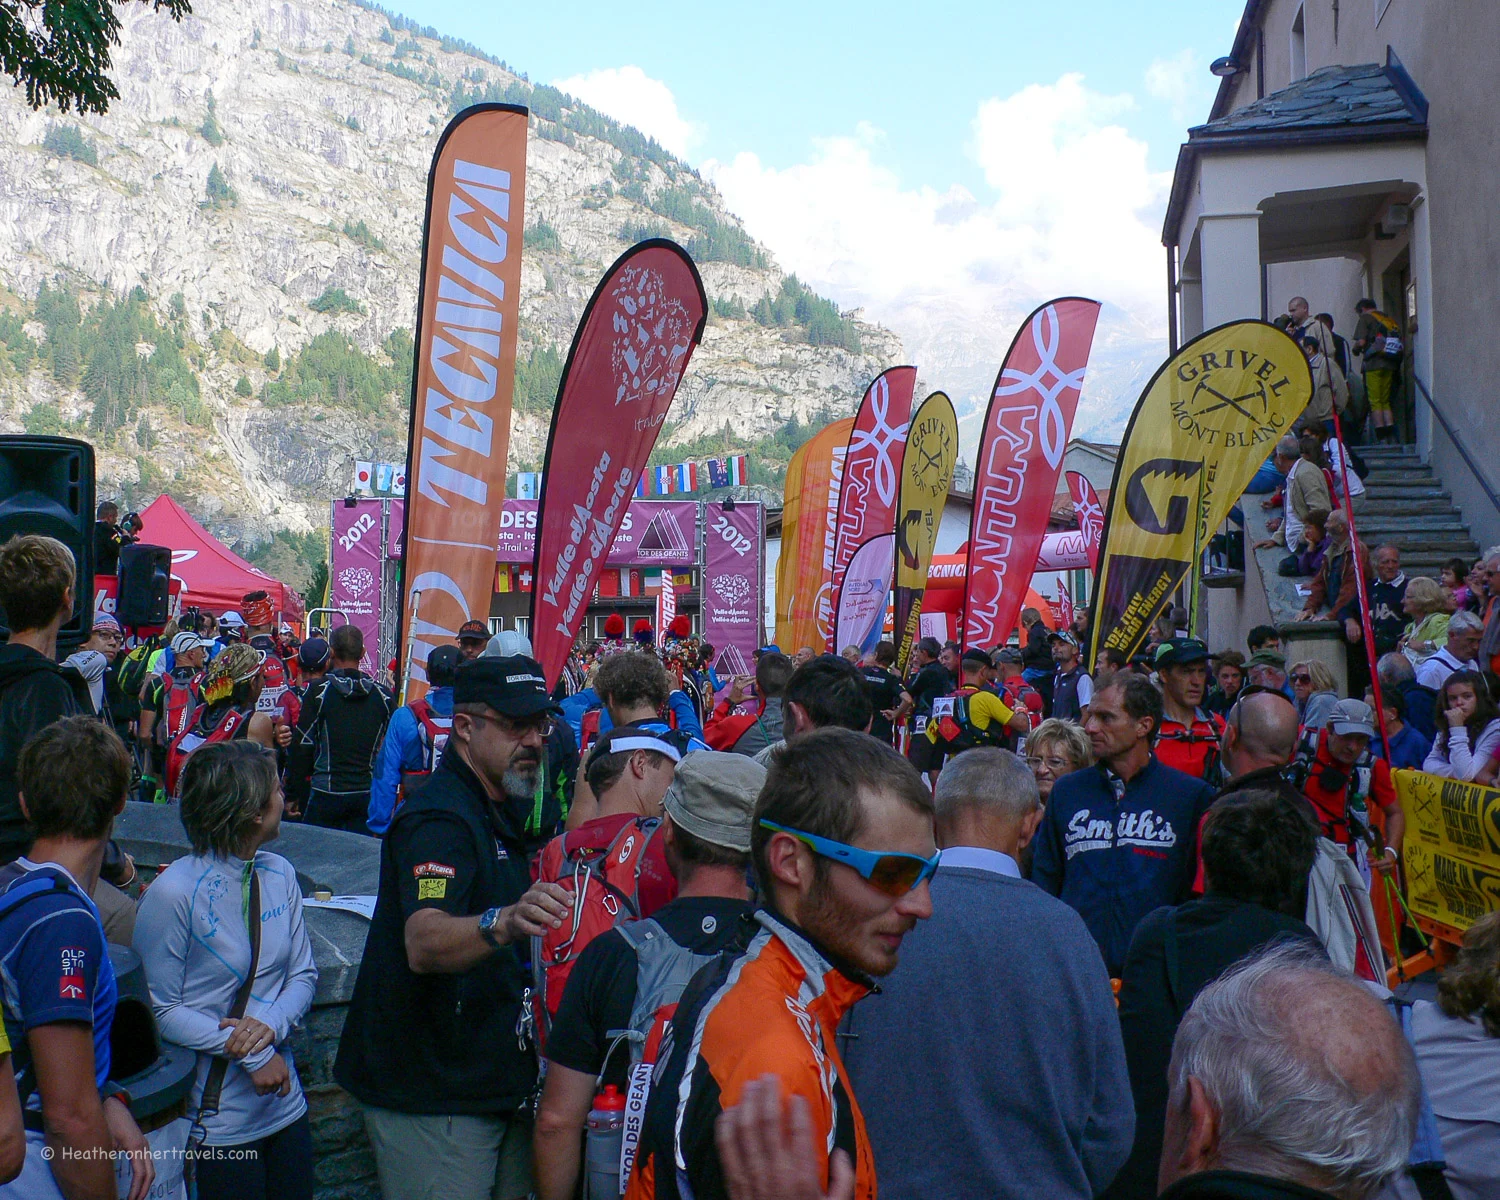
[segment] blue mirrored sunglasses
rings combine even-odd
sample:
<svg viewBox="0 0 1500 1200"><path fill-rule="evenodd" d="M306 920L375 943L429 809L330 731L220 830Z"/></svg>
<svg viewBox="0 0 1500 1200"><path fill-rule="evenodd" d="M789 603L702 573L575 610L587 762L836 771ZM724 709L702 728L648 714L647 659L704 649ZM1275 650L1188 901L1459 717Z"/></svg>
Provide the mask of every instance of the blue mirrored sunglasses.
<svg viewBox="0 0 1500 1200"><path fill-rule="evenodd" d="M901 852L880 852L867 850L808 833L762 818L758 823L763 828L788 834L800 840L819 856L851 867L879 891L894 898L902 897L933 876L939 864L941 854L935 854L929 859Z"/></svg>

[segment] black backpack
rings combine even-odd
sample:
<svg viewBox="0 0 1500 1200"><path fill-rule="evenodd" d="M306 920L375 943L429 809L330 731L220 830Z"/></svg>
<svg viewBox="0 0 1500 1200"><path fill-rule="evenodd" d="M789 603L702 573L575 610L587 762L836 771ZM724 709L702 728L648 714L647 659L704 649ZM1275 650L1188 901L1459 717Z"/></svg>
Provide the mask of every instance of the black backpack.
<svg viewBox="0 0 1500 1200"><path fill-rule="evenodd" d="M965 750L983 746L1006 746L1008 730L993 719L983 730L975 726L970 715L970 699L982 689L966 689L962 688L934 701L933 714L929 721L937 723L938 745L949 755L955 755ZM951 707L944 702L951 701Z"/></svg>

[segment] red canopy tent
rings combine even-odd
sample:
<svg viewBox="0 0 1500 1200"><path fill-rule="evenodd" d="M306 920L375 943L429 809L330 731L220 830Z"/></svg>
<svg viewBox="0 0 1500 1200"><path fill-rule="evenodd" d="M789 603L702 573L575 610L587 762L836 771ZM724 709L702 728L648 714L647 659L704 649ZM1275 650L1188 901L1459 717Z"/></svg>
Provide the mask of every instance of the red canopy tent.
<svg viewBox="0 0 1500 1200"><path fill-rule="evenodd" d="M249 564L215 539L173 499L164 493L143 511L143 543L171 548L173 576L184 581L183 604L208 609L217 615L229 609L240 610L245 593L264 589L281 615L289 622L299 621L305 612L300 593Z"/></svg>

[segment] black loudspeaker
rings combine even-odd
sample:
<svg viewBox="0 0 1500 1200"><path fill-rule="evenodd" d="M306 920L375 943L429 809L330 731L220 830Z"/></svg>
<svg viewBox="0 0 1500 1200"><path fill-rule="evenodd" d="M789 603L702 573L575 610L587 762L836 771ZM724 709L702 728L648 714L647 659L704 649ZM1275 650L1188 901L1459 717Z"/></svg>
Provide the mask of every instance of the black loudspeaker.
<svg viewBox="0 0 1500 1200"><path fill-rule="evenodd" d="M95 468L93 447L84 441L58 437L30 436L0 436L0 544L19 534L48 535L64 543L72 552L76 563L75 604L73 613L59 631L59 646L75 646L88 638L91 628L94 603L94 546Z"/></svg>
<svg viewBox="0 0 1500 1200"><path fill-rule="evenodd" d="M158 627L166 624L169 616L169 584L171 568L171 550L165 547L137 544L131 544L121 547L118 568L118 603L116 617L123 627L147 626Z"/></svg>

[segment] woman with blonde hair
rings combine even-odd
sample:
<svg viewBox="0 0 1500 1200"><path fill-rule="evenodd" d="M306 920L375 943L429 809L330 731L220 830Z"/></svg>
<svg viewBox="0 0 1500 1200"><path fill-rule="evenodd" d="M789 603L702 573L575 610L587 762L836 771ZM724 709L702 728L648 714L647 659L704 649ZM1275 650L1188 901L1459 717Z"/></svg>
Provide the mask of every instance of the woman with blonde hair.
<svg viewBox="0 0 1500 1200"><path fill-rule="evenodd" d="M1428 658L1446 645L1448 624L1451 613L1451 598L1435 580L1420 576L1409 579L1402 606L1404 612L1412 619L1402 636L1400 648L1415 668Z"/></svg>
<svg viewBox="0 0 1500 1200"><path fill-rule="evenodd" d="M1026 761L1033 771L1043 806L1047 803L1056 780L1061 776L1092 765L1093 757L1090 741L1082 727L1073 722L1057 718L1051 718L1042 722L1026 737L1025 748Z"/></svg>
<svg viewBox="0 0 1500 1200"><path fill-rule="evenodd" d="M1305 729L1322 729L1333 707L1339 700L1337 683L1330 668L1319 660L1309 660L1294 663L1288 672L1288 678L1293 690L1293 699L1298 711L1300 725Z"/></svg>

